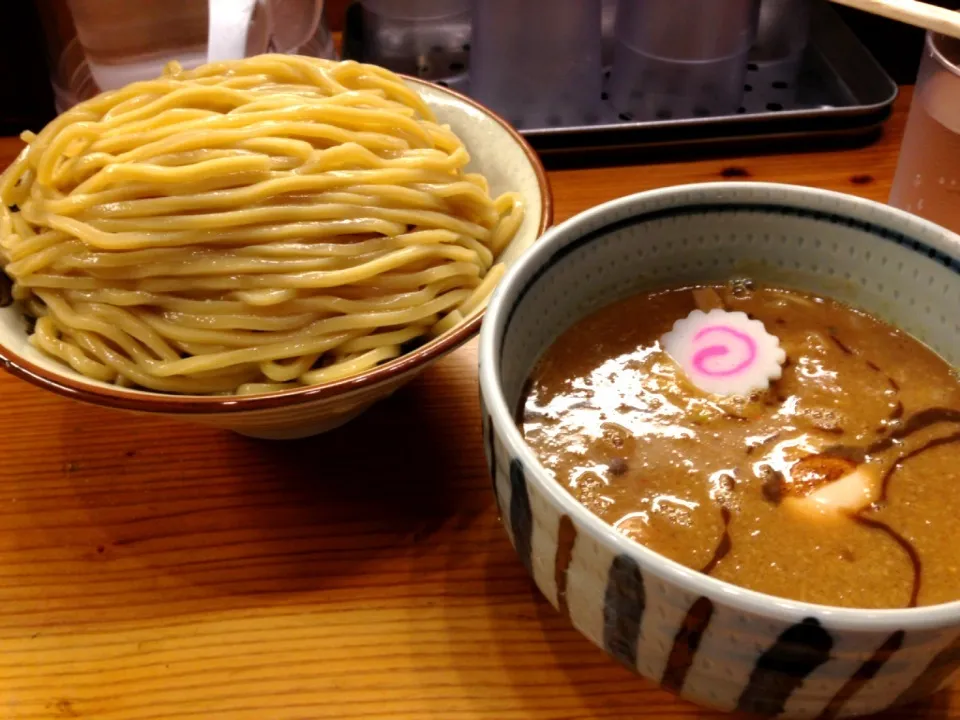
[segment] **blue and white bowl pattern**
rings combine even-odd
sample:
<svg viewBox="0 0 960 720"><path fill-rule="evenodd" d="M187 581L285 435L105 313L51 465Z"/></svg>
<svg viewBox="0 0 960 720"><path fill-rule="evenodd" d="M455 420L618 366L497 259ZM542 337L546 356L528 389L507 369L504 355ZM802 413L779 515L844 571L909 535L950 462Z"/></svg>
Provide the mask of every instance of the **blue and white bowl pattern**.
<svg viewBox="0 0 960 720"><path fill-rule="evenodd" d="M500 513L514 547L542 593L589 639L627 667L694 702L717 709L793 718L834 718L871 713L928 696L947 683L960 666L960 602L903 610L854 610L794 602L742 589L680 566L623 537L582 506L545 473L514 422L524 385L538 357L563 330L593 310L644 288L728 280L738 275L827 295L871 311L924 341L955 366L960 366L960 236L886 206L830 192L760 182L694 185L643 193L599 206L553 229L507 276L490 305L481 335L480 367L484 443Z"/></svg>

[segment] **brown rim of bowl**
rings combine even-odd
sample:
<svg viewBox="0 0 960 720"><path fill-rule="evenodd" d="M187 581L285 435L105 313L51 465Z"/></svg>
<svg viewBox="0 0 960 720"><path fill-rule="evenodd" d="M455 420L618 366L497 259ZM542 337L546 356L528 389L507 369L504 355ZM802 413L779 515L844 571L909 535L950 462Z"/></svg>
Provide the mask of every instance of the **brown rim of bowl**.
<svg viewBox="0 0 960 720"><path fill-rule="evenodd" d="M232 413L292 406L354 392L404 374L461 346L479 331L485 309L471 319L410 352L358 375L329 383L264 394L241 396L166 395L149 391L138 391L134 394L111 388L100 388L51 372L20 357L7 348L0 346L0 365L12 374L40 387L76 400L109 407L152 413L184 414L207 413ZM498 114L459 92L414 77L399 75L406 81L430 87L449 95L487 115L504 128L523 151L534 170L541 195L541 220L535 241L551 226L553 219L553 196L545 170L537 154L523 136Z"/></svg>

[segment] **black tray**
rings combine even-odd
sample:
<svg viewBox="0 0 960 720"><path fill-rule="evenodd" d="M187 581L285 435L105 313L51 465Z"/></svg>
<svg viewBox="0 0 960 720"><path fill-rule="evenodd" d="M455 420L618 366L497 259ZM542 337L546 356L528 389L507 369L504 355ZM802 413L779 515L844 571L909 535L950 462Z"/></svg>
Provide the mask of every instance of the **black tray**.
<svg viewBox="0 0 960 720"><path fill-rule="evenodd" d="M842 21L836 12L824 3L816 2L812 8L811 33L795 88L785 87L776 65L748 64L744 104L735 115L661 120L640 122L620 119L612 109L598 124L521 129L522 133L541 154L582 153L588 150L643 150L696 148L700 151L718 145L781 145L788 140L793 148L799 140L828 140L851 144L873 137L889 116L898 87L849 28ZM344 38L344 57L364 61L362 42L362 9L357 3L348 9ZM468 70L440 82L469 93ZM433 66L444 59L433 57Z"/></svg>

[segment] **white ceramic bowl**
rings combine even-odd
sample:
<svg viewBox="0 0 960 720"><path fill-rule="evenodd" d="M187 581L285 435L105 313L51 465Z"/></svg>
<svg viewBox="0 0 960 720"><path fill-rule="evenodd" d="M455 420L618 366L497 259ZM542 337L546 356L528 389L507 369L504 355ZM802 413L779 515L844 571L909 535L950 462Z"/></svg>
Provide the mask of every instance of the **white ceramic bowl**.
<svg viewBox="0 0 960 720"><path fill-rule="evenodd" d="M920 338L956 366L960 359L960 237L906 213L846 195L783 185L735 183L692 185L638 194L597 207L554 228L507 275L489 305L480 341L480 376L485 446L504 523L515 548L542 592L583 634L629 668L692 701L713 708L797 718L838 717L870 713L927 696L948 681L960 665L960 602L902 610L842 609L790 601L739 588L681 566L624 537L587 510L547 474L515 425L514 413L535 360L565 328L594 309L647 287L725 280L740 275L829 295L873 312Z"/></svg>
<svg viewBox="0 0 960 720"><path fill-rule="evenodd" d="M142 413L174 416L190 421L226 428L251 436L278 439L305 437L337 427L405 384L435 360L466 342L478 332L483 311L478 309L463 322L415 350L364 373L344 380L269 394L237 397L174 395L124 388L88 379L29 345L24 320L17 306L0 308L0 365L34 384L81 401ZM524 139L500 117L460 94L410 77L406 81L427 101L441 123L447 123L458 134L471 154L470 170L487 176L493 196L508 190L520 192L526 204L526 214L521 228L499 258L509 267L539 238L552 221L552 200L549 184L540 160Z"/></svg>

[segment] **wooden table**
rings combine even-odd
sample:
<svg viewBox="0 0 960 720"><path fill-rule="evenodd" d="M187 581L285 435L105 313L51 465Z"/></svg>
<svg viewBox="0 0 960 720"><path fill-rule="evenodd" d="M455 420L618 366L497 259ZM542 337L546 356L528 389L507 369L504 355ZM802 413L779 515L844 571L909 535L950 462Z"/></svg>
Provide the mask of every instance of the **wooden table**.
<svg viewBox="0 0 960 720"><path fill-rule="evenodd" d="M711 716L623 670L566 624L536 592L499 526L480 443L474 343L444 359L406 389L341 430L301 442L273 443L75 404L4 375L0 385L0 720L87 718L93 720L294 720L372 718L523 720ZM882 201L888 194L909 99L902 97L881 141L859 150L552 172L558 220L619 195L672 184L737 177L797 183L845 191ZM960 717L960 687L898 717ZM0 164L10 161L19 143L0 140Z"/></svg>

